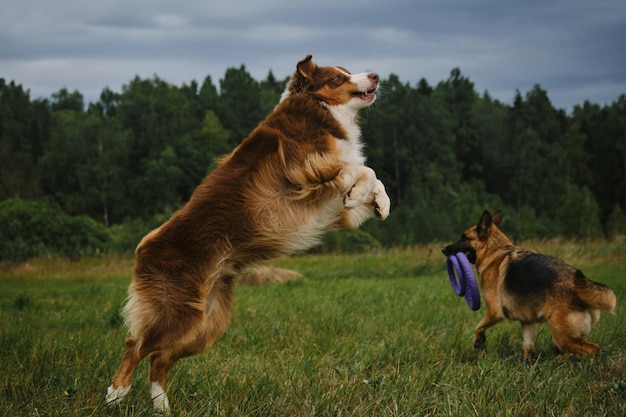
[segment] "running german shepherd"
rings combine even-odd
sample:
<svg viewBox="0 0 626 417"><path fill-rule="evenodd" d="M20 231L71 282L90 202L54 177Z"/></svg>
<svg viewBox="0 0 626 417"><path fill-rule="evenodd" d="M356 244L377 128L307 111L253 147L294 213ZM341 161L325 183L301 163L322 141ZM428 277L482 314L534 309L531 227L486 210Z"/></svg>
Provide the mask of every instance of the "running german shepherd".
<svg viewBox="0 0 626 417"><path fill-rule="evenodd" d="M555 258L517 247L499 229L502 217L499 210L493 216L485 210L477 225L466 230L459 241L442 248L443 255L449 256L462 251L476 267L487 310L475 330L474 349L484 350L486 343L485 330L505 319L520 321L522 325L524 359L530 359L533 355L536 323L547 322L555 344L563 352L572 353L576 358L584 355L595 356L599 348L598 344L583 339L590 333L592 325L600 318L600 310L613 311L616 304L616 295L607 286L588 280L582 272Z"/></svg>

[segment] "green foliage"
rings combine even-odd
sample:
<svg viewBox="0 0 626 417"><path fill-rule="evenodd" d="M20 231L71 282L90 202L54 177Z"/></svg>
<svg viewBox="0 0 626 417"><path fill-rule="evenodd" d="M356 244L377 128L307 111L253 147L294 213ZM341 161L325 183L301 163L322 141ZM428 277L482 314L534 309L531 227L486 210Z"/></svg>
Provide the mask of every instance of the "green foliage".
<svg viewBox="0 0 626 417"><path fill-rule="evenodd" d="M216 108L216 113L226 129L231 132L229 146L234 147L240 143L256 126L266 115L262 112L261 95L261 88L258 82L252 78L246 69L245 65L241 65L239 69L233 68L227 69L223 79L220 80L220 98L218 106Z"/></svg>
<svg viewBox="0 0 626 417"><path fill-rule="evenodd" d="M368 163L383 181L392 202L391 216L384 223L368 222L362 229L385 247L404 246L436 240L451 240L475 221L476 214L485 209L503 209L514 237L523 238L610 236L623 233L619 213L626 213L626 128L626 96L622 95L613 103L602 106L586 102L569 113L553 107L547 92L537 85L524 94L516 90L510 105L492 99L486 91L480 96L469 78L455 67L447 79L432 86L423 78L415 87L403 82L393 73L382 84L376 104L362 113L361 123ZM216 165L217 159L234 148L275 106L289 77L279 82L270 70L266 79L257 82L243 66L228 69L216 88L210 75L200 85L194 81L178 87L155 76L146 80L136 76L117 93L105 87L98 102L85 105L82 94L61 89L48 100L32 100L22 86L0 80L0 199L21 198L32 200L52 199L66 214L88 216L124 235L112 246L125 251L137 245L123 229L133 230L139 224L168 216L189 198L195 188Z"/></svg>
<svg viewBox="0 0 626 417"><path fill-rule="evenodd" d="M551 235L558 235L570 238L574 237L591 238L596 238L602 235L602 231L599 219L599 208L589 189L585 187L583 188L571 184L567 184L561 199L561 203L555 212L555 222L556 226Z"/></svg>
<svg viewBox="0 0 626 417"><path fill-rule="evenodd" d="M614 205L618 204L622 210L626 210L626 165L623 161L626 161L626 95L622 94L615 102L610 105L602 107L596 104L585 102L583 106L576 106L573 113L572 121L581 134L585 134L584 150L587 155L587 163L592 179L590 188L600 207L601 213L601 219L604 225L613 210Z"/></svg>
<svg viewBox="0 0 626 417"><path fill-rule="evenodd" d="M608 219L607 224L607 230L610 237L614 238L618 236L626 236L626 215L617 203L613 208L613 209Z"/></svg>
<svg viewBox="0 0 626 417"><path fill-rule="evenodd" d="M119 191L124 188L129 174L129 167L119 162L127 158L130 148L130 138L119 125L118 121L94 112L84 113L73 110L59 110L52 113L51 136L46 146L47 151L38 162L45 174L43 184L55 200L68 214L86 214L108 225L118 220L122 214L122 210L130 205L127 194Z"/></svg>
<svg viewBox="0 0 626 417"><path fill-rule="evenodd" d="M42 153L49 121L49 110L46 102L36 101L31 103L28 93L21 86L11 82L7 85L4 79L0 78L0 200L8 198L35 198L41 194L41 172L37 164L37 159Z"/></svg>
<svg viewBox="0 0 626 417"><path fill-rule="evenodd" d="M19 199L11 199L0 202L0 260L20 261L34 257L57 255L74 258L84 255L96 253L104 248L109 239L108 231L104 226L85 216L72 217L55 207L47 204L27 201Z"/></svg>
<svg viewBox="0 0 626 417"><path fill-rule="evenodd" d="M151 218L146 220L142 219L138 219L130 220L120 224L115 225L109 228L109 233L111 238L107 246L108 251L115 253L133 253L138 244L144 236L148 234L152 230L158 227L169 218L165 215L156 215Z"/></svg>

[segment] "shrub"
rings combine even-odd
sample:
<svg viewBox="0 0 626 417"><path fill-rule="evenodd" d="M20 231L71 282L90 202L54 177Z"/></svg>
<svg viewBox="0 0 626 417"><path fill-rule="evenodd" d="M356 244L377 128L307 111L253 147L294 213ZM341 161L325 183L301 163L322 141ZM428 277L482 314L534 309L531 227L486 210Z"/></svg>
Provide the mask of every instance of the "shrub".
<svg viewBox="0 0 626 417"><path fill-rule="evenodd" d="M124 223L112 226L110 229L111 240L108 246L110 251L118 253L122 252L133 253L138 244L145 235L165 222L167 219L167 215L157 215L147 220L141 219L136 219L125 221Z"/></svg>
<svg viewBox="0 0 626 417"><path fill-rule="evenodd" d="M106 227L85 216L69 216L54 205L17 199L8 199L0 203L0 260L21 261L36 257L58 255L73 258L102 251L109 240L109 235Z"/></svg>
<svg viewBox="0 0 626 417"><path fill-rule="evenodd" d="M626 235L626 215L621 208L619 204L615 204L611 213L608 218L606 227L607 229L607 234L610 238L614 239L620 236Z"/></svg>

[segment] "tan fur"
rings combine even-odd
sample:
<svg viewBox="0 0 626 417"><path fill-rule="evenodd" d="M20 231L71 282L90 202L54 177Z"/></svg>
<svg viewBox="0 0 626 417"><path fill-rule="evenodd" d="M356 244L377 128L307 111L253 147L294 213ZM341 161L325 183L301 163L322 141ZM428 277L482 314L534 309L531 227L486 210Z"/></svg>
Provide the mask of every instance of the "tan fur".
<svg viewBox="0 0 626 417"><path fill-rule="evenodd" d="M302 274L292 270L261 265L254 265L245 269L239 276L238 283L242 285L255 286L272 283L281 283L289 281L305 280Z"/></svg>
<svg viewBox="0 0 626 417"><path fill-rule="evenodd" d="M231 154L221 160L218 167L196 189L188 202L160 227L147 235L137 246L134 274L124 312L131 335L126 341L122 362L108 390L107 403L117 402L128 393L135 368L144 357L149 356L154 407L162 411L169 411L169 401L166 394L166 377L176 360L205 351L229 327L234 278L243 271L259 274L251 265L263 260L309 248L317 244L326 231L346 227L356 227L371 217L386 218L389 212L389 198L373 170L365 166L356 113L374 101L379 77L374 73L350 74L344 68L316 66L310 55L300 62L277 107Z"/></svg>
<svg viewBox="0 0 626 417"><path fill-rule="evenodd" d="M475 349L485 350L486 339L485 331L505 318L522 322L524 358L528 359L533 355L536 323L547 322L555 344L562 351L578 356L585 355L594 356L599 348L597 344L585 340L593 325L599 318L601 310L613 311L616 304L615 294L607 287L586 278L582 272L554 258L515 246L500 230L501 214L498 210L493 216L486 210L477 225L466 230L460 240L443 248L442 252L447 256L460 252L466 253L469 259L475 263L486 308L484 316L475 329Z"/></svg>

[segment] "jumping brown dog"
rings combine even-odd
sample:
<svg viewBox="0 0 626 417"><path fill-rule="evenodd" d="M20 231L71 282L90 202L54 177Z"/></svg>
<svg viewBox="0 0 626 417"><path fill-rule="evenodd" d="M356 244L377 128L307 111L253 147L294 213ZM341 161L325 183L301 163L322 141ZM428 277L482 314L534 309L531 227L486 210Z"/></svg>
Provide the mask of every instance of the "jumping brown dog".
<svg viewBox="0 0 626 417"><path fill-rule="evenodd" d="M616 297L613 291L606 286L587 279L583 272L553 257L517 247L499 229L502 217L499 210L493 216L485 210L477 225L466 230L458 241L443 248L442 253L447 256L461 252L465 253L470 261L475 264L487 310L475 330L474 349L484 350L486 345L485 331L505 318L522 322L523 350L525 359L531 358L534 349L535 323L547 322L554 342L561 351L570 353L577 357L584 355L595 356L600 345L585 340L593 325L600 317L600 310L613 311L616 304Z"/></svg>
<svg viewBox="0 0 626 417"><path fill-rule="evenodd" d="M318 244L326 231L357 227L369 218L385 219L389 215L390 202L383 185L372 169L366 166L357 113L374 102L380 78L374 73L352 74L343 67L317 66L308 55L298 63L279 104L197 188L188 201L167 222L144 237L137 247L134 275L124 313L131 335L126 341L122 361L107 391L106 403L116 404L129 392L135 368L145 357L149 358L151 394L155 408L163 413L170 410L166 381L169 370L179 359L200 353L208 349L229 326L235 276L260 261L307 249Z"/></svg>

